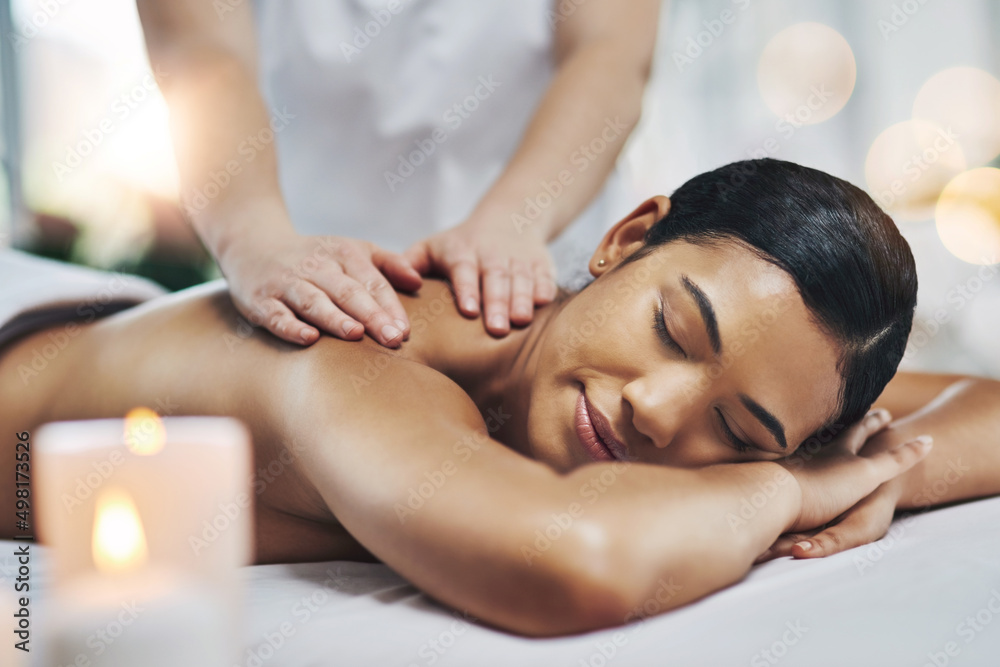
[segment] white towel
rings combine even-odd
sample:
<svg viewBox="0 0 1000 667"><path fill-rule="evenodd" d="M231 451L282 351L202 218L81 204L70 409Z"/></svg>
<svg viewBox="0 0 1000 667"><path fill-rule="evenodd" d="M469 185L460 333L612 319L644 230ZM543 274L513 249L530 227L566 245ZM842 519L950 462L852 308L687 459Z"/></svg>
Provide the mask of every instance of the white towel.
<svg viewBox="0 0 1000 667"><path fill-rule="evenodd" d="M0 253L0 345L20 336L50 325L76 320L87 322L112 314L166 293L165 289L149 280L125 273L96 270L39 257L15 250L3 249Z"/></svg>

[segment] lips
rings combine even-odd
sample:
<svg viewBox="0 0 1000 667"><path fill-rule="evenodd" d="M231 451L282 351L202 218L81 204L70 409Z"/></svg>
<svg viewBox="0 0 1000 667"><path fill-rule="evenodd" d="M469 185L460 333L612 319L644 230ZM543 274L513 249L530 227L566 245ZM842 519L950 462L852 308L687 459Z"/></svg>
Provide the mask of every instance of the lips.
<svg viewBox="0 0 1000 667"><path fill-rule="evenodd" d="M596 461L627 460L629 457L627 448L614 435L605 417L597 410L593 406L586 397L585 393L581 391L576 407L575 418L577 435L589 456Z"/></svg>

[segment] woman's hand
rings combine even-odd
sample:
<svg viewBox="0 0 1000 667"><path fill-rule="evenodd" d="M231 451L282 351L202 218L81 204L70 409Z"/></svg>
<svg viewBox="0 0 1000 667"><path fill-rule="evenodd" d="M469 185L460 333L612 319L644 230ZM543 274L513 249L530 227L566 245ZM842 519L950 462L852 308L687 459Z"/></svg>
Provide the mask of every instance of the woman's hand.
<svg viewBox="0 0 1000 667"><path fill-rule="evenodd" d="M903 486L901 477L896 477L881 486L827 526L814 530L785 534L779 537L772 546L757 559L757 563L781 557L812 558L828 556L876 541L885 535L891 524Z"/></svg>
<svg viewBox="0 0 1000 667"><path fill-rule="evenodd" d="M491 334L501 336L509 332L511 323L524 326L532 320L534 307L551 302L557 293L552 258L541 235L529 229L520 234L511 225L492 226L471 221L418 242L403 254L421 274L437 273L450 278L460 312L470 318L480 314L480 280L482 285L482 299L485 327Z"/></svg>
<svg viewBox="0 0 1000 667"><path fill-rule="evenodd" d="M886 410L875 410L814 455L800 452L779 463L792 473L801 491L800 513L788 532L795 534L814 530L844 515L841 524L853 515L849 524L822 539L829 542L847 535L852 527L885 520L887 506L894 508L899 493L897 484L885 484L895 479L926 456L932 445L930 436L922 436L895 447L862 452L862 447L869 438L887 425L892 418ZM884 485L886 490L880 493L872 492ZM776 549L781 543L780 538L771 549Z"/></svg>
<svg viewBox="0 0 1000 667"><path fill-rule="evenodd" d="M320 329L345 340L359 340L366 330L377 342L390 347L397 347L409 334L409 320L392 286L409 291L418 289L422 282L420 276L402 256L382 249L368 242L333 236L302 236L293 232L250 233L230 244L220 259L220 266L228 281L234 305L252 324L264 326L275 335L290 343L308 345L318 340Z"/></svg>

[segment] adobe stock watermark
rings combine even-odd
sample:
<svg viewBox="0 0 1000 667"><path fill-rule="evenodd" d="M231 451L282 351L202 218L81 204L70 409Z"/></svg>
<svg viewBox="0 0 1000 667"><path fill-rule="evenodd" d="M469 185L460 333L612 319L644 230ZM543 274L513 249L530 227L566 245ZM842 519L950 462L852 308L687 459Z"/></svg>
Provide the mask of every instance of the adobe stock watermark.
<svg viewBox="0 0 1000 667"><path fill-rule="evenodd" d="M142 420L129 428L125 438L125 447L112 449L106 458L98 461L92 461L88 472L75 478L72 493L63 493L59 500L70 515L111 478L126 459L126 450L147 439L158 427L157 420L151 418ZM169 396L164 399L156 399L154 410L158 417L171 416L181 407L177 404L173 404Z"/></svg>
<svg viewBox="0 0 1000 667"><path fill-rule="evenodd" d="M309 623L330 601L330 591L349 590L351 578L341 574L342 565L338 565L336 571L328 568L325 573L328 577L307 595L302 596L292 604L288 615L270 631L264 633L257 643L246 648L242 660L233 667L261 667L276 657L281 650L301 627ZM273 664L280 665L285 663L276 660Z"/></svg>
<svg viewBox="0 0 1000 667"><path fill-rule="evenodd" d="M775 325L790 307L797 295L785 295L771 300L766 307L749 322L743 324L737 336L731 343L727 342L726 347L722 354L707 367L697 380L685 383L683 390L687 405L691 405L740 358L744 356L760 339L762 335Z"/></svg>
<svg viewBox="0 0 1000 667"><path fill-rule="evenodd" d="M950 126L946 129L936 128L937 135L931 143L921 153L912 155L902 163L902 170L907 177L908 182L901 179L894 179L890 184L888 189L873 194L873 198L885 209L891 208L898 198L923 176L930 167L938 161L943 154L948 152L960 137Z"/></svg>
<svg viewBox="0 0 1000 667"><path fill-rule="evenodd" d="M194 188L182 197L184 207L190 216L192 211L202 211L229 186L233 178L242 173L243 166L252 163L260 152L269 147L297 115L288 111L287 107L282 107L281 111L273 109L268 126L260 129L257 133L247 136L238 144L235 154L218 170L210 170L208 180L199 188Z"/></svg>
<svg viewBox="0 0 1000 667"><path fill-rule="evenodd" d="M445 290L440 295L429 302L421 305L417 311L410 314L411 334L418 334L424 331L440 316L452 307L454 303L454 296L451 290ZM396 357L386 352L380 351L376 354L370 355L366 358L361 374L352 373L349 378L356 395L360 395L363 391L373 384L392 363Z"/></svg>
<svg viewBox="0 0 1000 667"><path fill-rule="evenodd" d="M121 638L146 610L134 600L128 601L122 600L118 605L121 609L114 612L105 611L98 616L103 621L107 621L84 639L80 651L69 665L76 666L90 665L94 664L94 658L99 658L117 641ZM81 650L85 647L90 650Z"/></svg>
<svg viewBox="0 0 1000 667"><path fill-rule="evenodd" d="M535 530L533 542L529 545L522 545L520 551L526 562L530 566L554 545L584 515L586 508L583 504L573 501L567 506L564 512L550 514L550 521L542 528ZM626 462L616 461L607 465L602 465L600 473L591 477L580 486L579 496L592 506L631 466Z"/></svg>
<svg viewBox="0 0 1000 667"><path fill-rule="evenodd" d="M579 145L569 157L570 164L576 170L566 169L560 170L552 180L543 180L539 182L540 190L533 196L525 197L523 210L511 214L512 223L519 234L538 222L544 212L562 195L566 188L572 185L578 175L586 172L597 158L622 140L629 126L620 120L620 115L613 118L604 118L604 125L598 135L586 143Z"/></svg>
<svg viewBox="0 0 1000 667"><path fill-rule="evenodd" d="M676 50L672 51L672 58L678 72L683 72L684 68L694 64L696 60L715 44L716 40L720 38L729 26L733 25L737 21L738 13L730 9L723 9L716 18L702 21L703 30L687 38L683 45L683 51ZM751 4L751 0L731 0L732 4L736 5L739 12L745 11Z"/></svg>
<svg viewBox="0 0 1000 667"><path fill-rule="evenodd" d="M676 583L671 575L665 579L661 577L657 582L657 587L653 594L642 603L633 607L625 616L622 622L633 625L632 635L640 632L643 624L647 618L654 616L672 607L673 602L683 589L683 585Z"/></svg>
<svg viewBox="0 0 1000 667"><path fill-rule="evenodd" d="M937 309L930 318L922 318L914 317L913 324L903 355L904 359L911 360L925 347L930 343L950 320L955 313L961 310L978 296L988 282L994 279L1000 271L997 257L995 255L989 258L983 257L983 263L975 273L946 292L946 302L952 306L948 309L942 308Z"/></svg>
<svg viewBox="0 0 1000 667"><path fill-rule="evenodd" d="M589 0L559 0L558 4L554 6L554 11L551 9L546 11L546 18L551 29L555 29L560 24L567 20L575 13L577 9Z"/></svg>
<svg viewBox="0 0 1000 667"><path fill-rule="evenodd" d="M750 661L751 667L768 667L778 664L788 653L790 648L798 644L801 638L810 630L799 621L786 621L784 631L779 638L767 647L754 654Z"/></svg>
<svg viewBox="0 0 1000 667"><path fill-rule="evenodd" d="M252 493L241 492L228 502L219 503L215 515L203 520L200 534L188 536L188 543L194 555L198 556L216 542L237 520L245 512L252 510L254 496L260 496L269 486L273 484L288 470L293 467L295 461L304 450L304 446L294 440L287 445L282 444L280 452L266 466L260 465L251 476L248 483Z"/></svg>
<svg viewBox="0 0 1000 667"><path fill-rule="evenodd" d="M892 523L884 537L866 546L863 551L857 548L852 560L858 572L862 576L888 553L891 549L897 545L905 533L916 520L916 517L930 510L932 506L941 503L949 489L959 482L972 468L963 463L960 457L947 462L948 468L941 477L923 487L912 499L912 504L925 506L918 511L911 513Z"/></svg>
<svg viewBox="0 0 1000 667"><path fill-rule="evenodd" d="M415 149L406 154L399 154L397 167L394 171L384 170L384 177L390 192L394 192L401 185L434 155L438 146L446 142L452 133L456 132L496 91L503 84L491 74L479 76L476 84L464 98L447 109L442 116L445 126L436 127L428 136L414 141Z"/></svg>
<svg viewBox="0 0 1000 667"><path fill-rule="evenodd" d="M422 664L428 666L433 665L453 647L468 630L470 626L476 623L479 619L466 611L452 610L453 619L448 627L423 643L417 651L418 656L422 659ZM411 662L408 667L420 667L417 663Z"/></svg>
<svg viewBox="0 0 1000 667"><path fill-rule="evenodd" d="M801 104L775 121L774 129L778 136L768 136L758 147L745 150L748 160L754 160L772 157L780 151L783 141L787 142L812 119L813 115L827 104L833 95L827 88L824 82L810 87L810 91ZM743 186L757 171L757 165L751 161L736 166L728 182L720 183L717 187L718 194L725 200L731 194Z"/></svg>
<svg viewBox="0 0 1000 667"><path fill-rule="evenodd" d="M91 323L106 311L122 292L138 279L134 276L118 272L112 272L107 284L97 291L93 298L78 305L75 311L76 318L63 324L58 330L51 330L46 333L44 342L32 349L30 362L18 364L17 370L23 386L28 386L30 382L47 370L49 366L71 343L82 332L82 326Z"/></svg>
<svg viewBox="0 0 1000 667"><path fill-rule="evenodd" d="M413 0L388 0L382 9L369 9L369 15L373 18L360 26L355 26L352 32L352 41L341 41L339 45L346 62L351 63L353 59L361 55L364 50L371 44L373 40L379 37L383 30L389 26L395 16L399 15L405 8L412 4Z"/></svg>
<svg viewBox="0 0 1000 667"><path fill-rule="evenodd" d="M19 54L31 39L35 37L59 14L63 7L72 4L73 0L36 0L34 10L21 25L19 31L8 33L14 52Z"/></svg>
<svg viewBox="0 0 1000 667"><path fill-rule="evenodd" d="M905 0L898 4L894 3L887 18L878 18L876 24L886 43L893 34L897 32L909 22L929 0Z"/></svg>
<svg viewBox="0 0 1000 667"><path fill-rule="evenodd" d="M965 645L969 645L990 626L996 616L1000 616L1000 590L993 588L989 591L990 596L982 607L973 614L966 616L955 628L954 633L963 640ZM951 640L944 644L939 651L933 651L927 652L927 661L923 663L922 667L945 667L951 663L953 658L958 657L962 651L962 646L957 641Z"/></svg>
<svg viewBox="0 0 1000 667"><path fill-rule="evenodd" d="M63 162L53 161L51 167L60 184L88 159L87 158L96 152L106 138L112 134L132 116L133 112L139 108L158 91L157 80L170 75L156 65L156 73L148 72L137 82L116 97L103 117L90 127L84 130L76 142L66 147Z"/></svg>
<svg viewBox="0 0 1000 667"><path fill-rule="evenodd" d="M745 496L741 498L738 512L727 512L725 518L732 532L736 533L754 519L758 514L779 492L781 488L793 481L793 475L783 468L777 468L771 478L757 484L757 490L748 497Z"/></svg>
<svg viewBox="0 0 1000 667"><path fill-rule="evenodd" d="M464 436L452 444L451 452L458 459L448 457L432 470L424 472L424 480L408 488L405 504L398 502L394 504L393 509L401 525L423 508L458 471L461 464L469 461L489 439L489 434L497 432L513 415L504 412L502 404L495 409L489 408L484 418L485 427Z"/></svg>

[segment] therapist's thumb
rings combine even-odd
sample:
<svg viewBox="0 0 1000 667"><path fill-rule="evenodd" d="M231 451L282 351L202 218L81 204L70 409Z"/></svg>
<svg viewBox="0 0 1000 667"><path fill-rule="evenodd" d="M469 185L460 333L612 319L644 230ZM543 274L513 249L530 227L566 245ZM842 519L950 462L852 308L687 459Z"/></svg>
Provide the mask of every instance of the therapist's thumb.
<svg viewBox="0 0 1000 667"><path fill-rule="evenodd" d="M426 275L431 271L432 261L430 247L426 241L419 241L406 250L402 255L411 265L414 269L422 275Z"/></svg>

